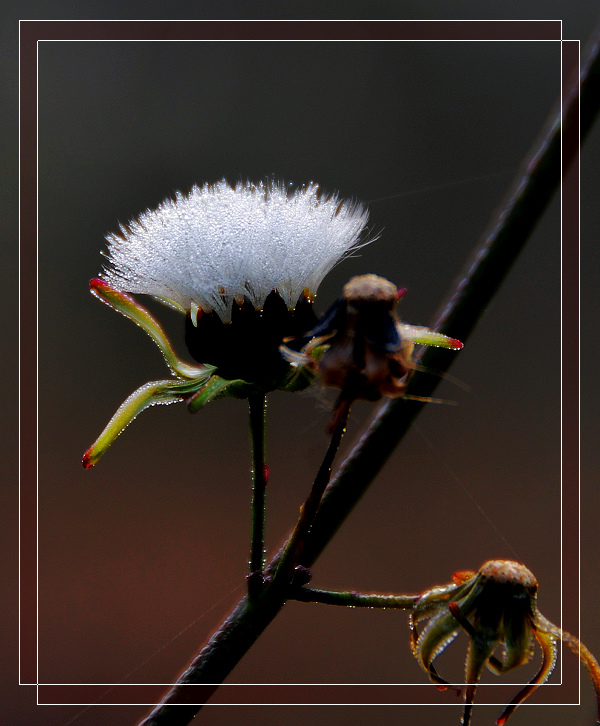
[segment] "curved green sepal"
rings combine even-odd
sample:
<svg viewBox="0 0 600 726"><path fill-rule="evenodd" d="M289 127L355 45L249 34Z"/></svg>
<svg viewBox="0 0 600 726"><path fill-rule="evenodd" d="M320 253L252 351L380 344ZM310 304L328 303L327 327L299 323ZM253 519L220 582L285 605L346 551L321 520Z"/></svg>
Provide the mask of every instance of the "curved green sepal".
<svg viewBox="0 0 600 726"><path fill-rule="evenodd" d="M170 369L181 378L194 379L205 377L207 372L213 372L216 368L209 366L195 366L187 363L178 358L158 321L154 318L148 310L141 305L131 296L114 288L102 279L98 278L90 280L90 290L93 295L134 322L150 336L161 351Z"/></svg>
<svg viewBox="0 0 600 726"><path fill-rule="evenodd" d="M523 701L524 701L541 685L548 679L555 666L557 652L556 641L551 635L538 630L534 626L533 633L542 650L542 664L538 672L534 677L511 701L505 708L501 715L496 721L497 726L503 726L509 717Z"/></svg>
<svg viewBox="0 0 600 726"><path fill-rule="evenodd" d="M196 391L203 383L205 379L196 378L190 381L184 381L166 380L148 383L139 388L124 401L95 442L85 453L82 462L85 469L90 468L96 464L121 432L144 410L153 405L174 403L183 400Z"/></svg>
<svg viewBox="0 0 600 726"><path fill-rule="evenodd" d="M441 334L422 326L415 326L402 323L398 323L398 328L401 338L414 343L457 350L462 349L464 344L458 340Z"/></svg>

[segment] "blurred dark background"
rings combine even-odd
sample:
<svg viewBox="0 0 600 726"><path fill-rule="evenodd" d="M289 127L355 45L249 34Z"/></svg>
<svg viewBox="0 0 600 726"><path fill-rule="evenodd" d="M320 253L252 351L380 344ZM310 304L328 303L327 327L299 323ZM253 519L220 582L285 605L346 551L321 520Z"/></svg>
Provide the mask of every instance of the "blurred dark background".
<svg viewBox="0 0 600 726"><path fill-rule="evenodd" d="M315 306L323 312L350 276L373 271L409 289L399 312L408 323L427 324L487 222L560 91L560 44L555 42L93 42L44 42L39 45L39 547L39 680L69 683L172 682L242 594L249 535L249 459L245 402L219 401L193 418L182 405L148 410L120 437L96 468L85 473L79 459L125 397L144 382L167 377L161 356L142 331L89 296L87 281L101 270L104 235L174 192L205 181L272 178L300 183L310 181L370 204L372 232L381 238L336 268L321 285ZM560 204L556 198L463 352L457 355L451 374L469 389L444 381L437 395L457 405L430 405L313 570L315 587L414 592L448 581L456 569L476 569L489 558L521 559L541 581L540 610L555 623L561 620L560 382ZM229 678L238 683L421 683L426 679L409 652L406 615L290 603ZM271 473L267 505L267 546L271 554L289 531L324 451L330 395L314 389L302 395L275 393L269 399L267 457ZM211 707L199 717L205 724L404 723L458 724L458 707L449 694L434 694L430 701L452 707ZM592 432L585 432L582 550L582 635L592 650L600 651L596 466ZM36 707L32 689L15 690L11 670L10 724L134 724L147 707L92 707L74 719L78 706ZM513 718L515 724L592 723L593 688L584 680L581 707L522 708ZM599 163L597 128L583 149L582 233L590 243L597 190L589 180ZM565 20L564 38L586 38L595 20L592 3L584 3ZM380 2L367 14L362 3L345 3L345 17L426 17L409 2L403 14ZM506 3L460 4L464 17L519 17ZM153 306L183 354L183 322L174 312ZM344 449L348 450L372 412L372 405L359 404L353 415ZM529 17L565 17L563 3L523 3ZM584 367L585 414L591 416L598 395L593 366ZM460 682L465 640L459 639L446 662L450 678ZM143 17L140 4L124 3L105 17ZM475 711L475 724L493 722L500 707L488 706ZM427 4L428 17L444 18L444 3ZM532 669L505 678L516 684L536 670ZM532 700L544 703L544 688Z"/></svg>

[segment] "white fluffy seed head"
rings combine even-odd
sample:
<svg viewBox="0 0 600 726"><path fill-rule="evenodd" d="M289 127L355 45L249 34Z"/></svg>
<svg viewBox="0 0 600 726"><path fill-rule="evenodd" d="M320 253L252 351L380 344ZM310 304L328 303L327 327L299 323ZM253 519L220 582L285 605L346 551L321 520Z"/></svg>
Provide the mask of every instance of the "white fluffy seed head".
<svg viewBox="0 0 600 726"><path fill-rule="evenodd" d="M271 290L276 290L291 310L305 290L313 296L324 276L342 258L366 243L360 239L368 219L367 209L359 203L340 200L335 194L326 196L314 182L291 193L282 185L240 183L233 187L224 180L213 185L196 186L186 195L177 192L175 200L167 199L156 210L148 210L116 234L107 236L109 266L101 275L109 284L124 292L150 294L187 311L201 309L207 312L215 311L225 323L230 321L233 301L248 300L260 310Z"/></svg>

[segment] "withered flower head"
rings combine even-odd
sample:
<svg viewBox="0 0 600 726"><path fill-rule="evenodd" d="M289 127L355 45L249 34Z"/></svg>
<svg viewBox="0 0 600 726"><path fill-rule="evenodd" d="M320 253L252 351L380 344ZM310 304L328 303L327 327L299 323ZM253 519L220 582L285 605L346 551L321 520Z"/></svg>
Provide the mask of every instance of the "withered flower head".
<svg viewBox="0 0 600 726"><path fill-rule="evenodd" d="M410 616L412 650L419 663L442 691L451 684L439 676L432 662L454 639L462 628L470 638L466 662L463 725L469 726L477 686L484 666L497 675L526 664L531 658L533 641L537 641L542 651L542 664L538 673L513 699L496 721L497 726L502 726L518 706L549 677L555 665L557 652L556 639L560 639L579 655L591 678L597 694L600 715L600 667L591 653L573 636L549 622L537 609L538 582L530 570L520 563L506 560L492 560L485 563L477 573L469 571L455 573L452 584L431 589L420 597ZM495 652L499 646L503 653L498 657Z"/></svg>
<svg viewBox="0 0 600 726"><path fill-rule="evenodd" d="M344 287L342 295L323 316L315 327L303 336L307 342L299 353L285 347L281 348L284 356L295 365L313 368L323 385L341 388L350 399L378 400L381 396L396 397L404 395L410 374L414 367L412 356L415 343L455 349L463 348L460 341L419 326L408 325L400 322L396 314L396 304L405 292L384 278L371 274L353 277Z"/></svg>

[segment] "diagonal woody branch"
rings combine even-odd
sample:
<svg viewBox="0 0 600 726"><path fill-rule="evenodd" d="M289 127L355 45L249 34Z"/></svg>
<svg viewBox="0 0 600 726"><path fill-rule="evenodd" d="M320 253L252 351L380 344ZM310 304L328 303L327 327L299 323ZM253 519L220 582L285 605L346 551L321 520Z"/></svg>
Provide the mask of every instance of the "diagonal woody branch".
<svg viewBox="0 0 600 726"><path fill-rule="evenodd" d="M562 160L561 155L561 108L555 109L518 173L516 179L448 296L439 309L433 328L453 335L465 342L485 308L498 289L559 185L561 177L578 154L577 136L578 120L581 113L581 139L589 131L600 105L599 33L596 33L582 65L581 88L575 76L564 97L562 120ZM251 602L243 598L167 695L140 726L182 726L189 723L281 609L287 597L289 584L275 581ZM303 551L302 564L312 565L366 490L424 405L421 401L398 399L383 405L374 421L345 461L326 491ZM439 379L415 372L407 393L427 397L434 391ZM429 348L419 361L422 366L442 372L450 366L451 357ZM275 572L284 549L267 564L267 572Z"/></svg>

